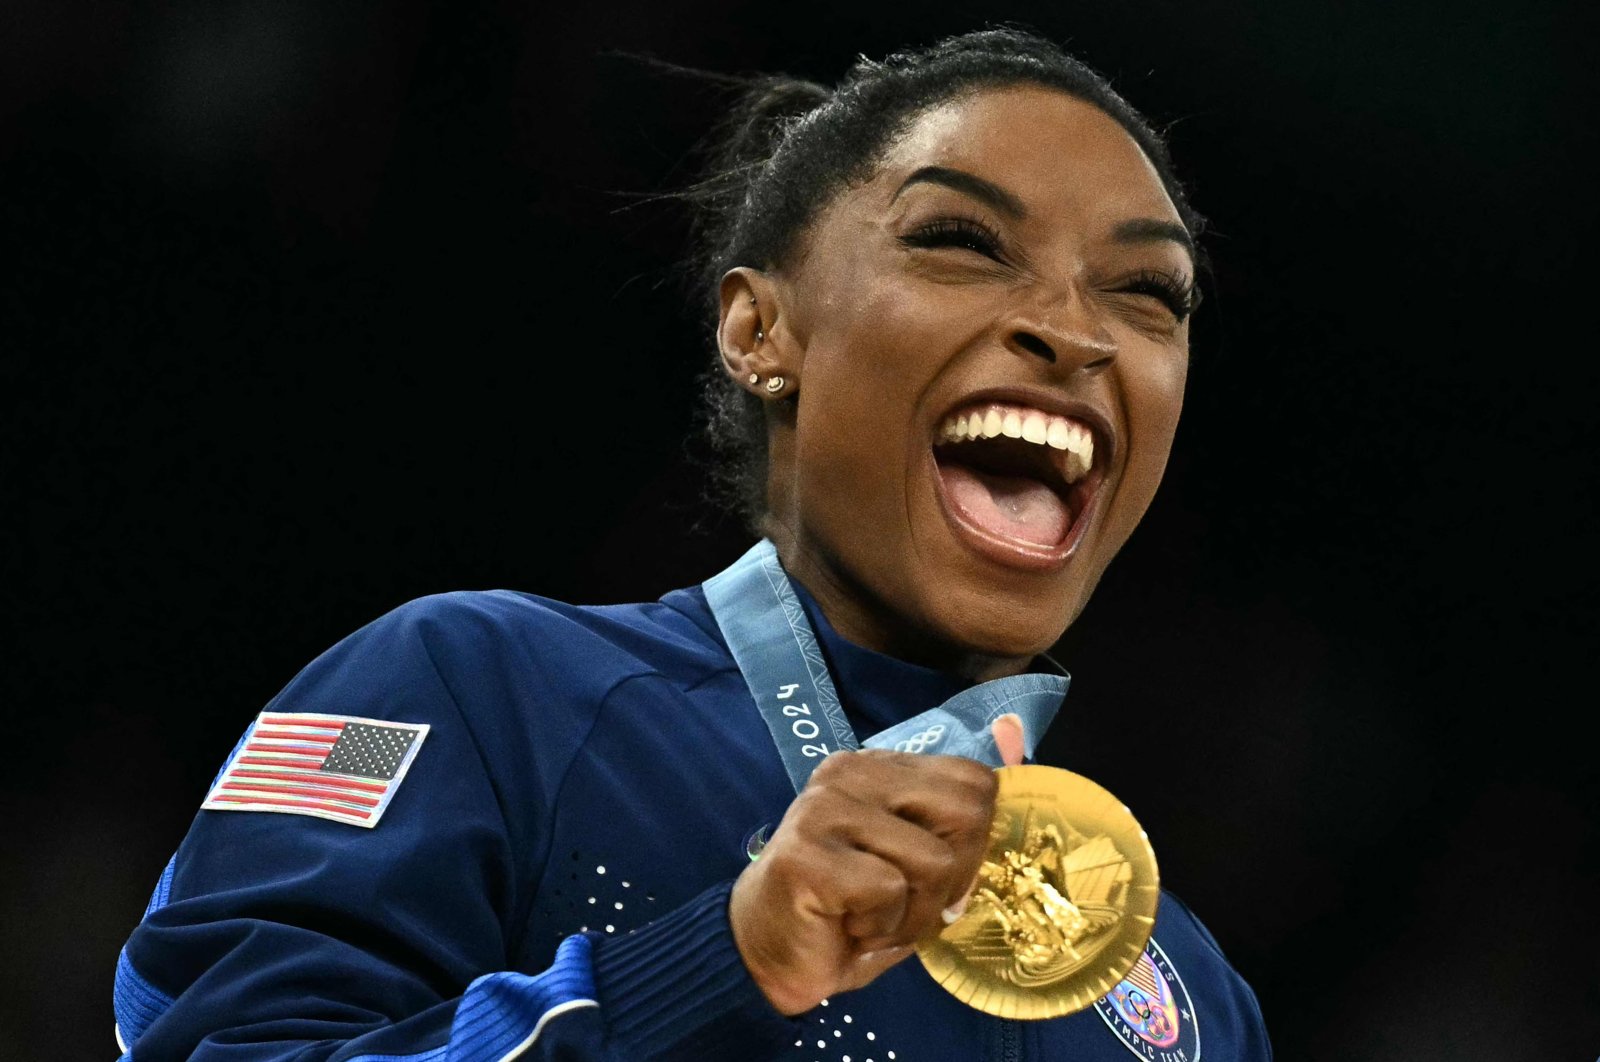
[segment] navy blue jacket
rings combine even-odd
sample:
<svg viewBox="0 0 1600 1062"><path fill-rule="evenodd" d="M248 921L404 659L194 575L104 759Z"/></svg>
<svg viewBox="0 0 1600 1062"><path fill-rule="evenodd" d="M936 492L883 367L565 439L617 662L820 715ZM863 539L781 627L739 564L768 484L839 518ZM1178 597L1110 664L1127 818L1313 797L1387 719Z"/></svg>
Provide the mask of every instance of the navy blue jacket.
<svg viewBox="0 0 1600 1062"><path fill-rule="evenodd" d="M727 897L757 831L777 825L795 793L698 586L643 604L581 608L511 591L460 593L415 600L353 634L308 666L267 707L273 713L322 713L430 725L379 823L371 829L295 814L201 810L118 961L114 1003L125 1062L312 1060L437 1062L673 1058L923 1062L947 1059L1197 1062L1271 1058L1256 999L1188 908L1164 894L1146 960L1096 1007L1046 1022L1004 1022L966 1007L934 984L915 958L793 1020L773 1011L744 970L728 928ZM848 714L861 738L944 701L961 687L953 678L846 643L799 587Z"/></svg>

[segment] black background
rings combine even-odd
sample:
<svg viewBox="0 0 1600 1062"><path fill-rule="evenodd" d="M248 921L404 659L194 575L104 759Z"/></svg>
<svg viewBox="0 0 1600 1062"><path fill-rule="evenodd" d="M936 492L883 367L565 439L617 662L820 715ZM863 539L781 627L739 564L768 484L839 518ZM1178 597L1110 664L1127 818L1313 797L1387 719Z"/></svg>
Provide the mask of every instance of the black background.
<svg viewBox="0 0 1600 1062"><path fill-rule="evenodd" d="M691 144L719 113L716 95L602 54L615 47L718 70L837 76L852 58L1011 18L1065 41L1170 132L1177 164L1212 223L1216 276L1197 322L1190 398L1163 494L1059 651L1076 684L1043 758L1090 774L1128 800L1151 830L1167 884L1199 911L1258 992L1281 1059L1592 1059L1600 1050L1595 803L1582 783L1596 748L1584 728L1596 624L1594 192L1586 158L1596 87L1576 4L995 4L693 4L245 3L133 6L14 0L0 23L0 336L5 862L0 884L0 1056L22 1059L110 1059L114 958L218 765L255 710L317 652L381 612L425 592L503 586L586 602L647 598L715 572L747 544L735 523L706 518L683 440L705 345L673 277L685 219L640 197L682 185Z"/></svg>

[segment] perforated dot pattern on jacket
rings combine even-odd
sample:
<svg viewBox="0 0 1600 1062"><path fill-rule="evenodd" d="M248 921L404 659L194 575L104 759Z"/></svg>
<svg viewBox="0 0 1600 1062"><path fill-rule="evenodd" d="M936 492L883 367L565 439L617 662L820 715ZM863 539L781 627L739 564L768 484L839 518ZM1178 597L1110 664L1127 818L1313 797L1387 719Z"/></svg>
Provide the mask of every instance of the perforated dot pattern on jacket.
<svg viewBox="0 0 1600 1062"><path fill-rule="evenodd" d="M838 1062L899 1062L899 1055L893 1050L888 1050L875 1031L869 1029L851 1013L843 1012L826 998L815 1010L815 1027L795 1043L795 1054L821 1062L826 1059Z"/></svg>
<svg viewBox="0 0 1600 1062"><path fill-rule="evenodd" d="M577 933L594 930L615 934L628 932L646 924L661 914L655 894L630 877L625 869L577 850L567 853L563 868L550 878L553 882L539 899L549 924L555 926L551 934L558 939Z"/></svg>
<svg viewBox="0 0 1600 1062"><path fill-rule="evenodd" d="M637 929L663 914L655 895L616 860L596 857L577 849L567 853L562 870L554 877L559 883L547 889L540 902L558 939L577 933L595 931L619 935ZM814 1030L795 1042L796 1056L839 1062L901 1062L897 1053L887 1048L877 1033L851 1013L845 1012L824 999L816 1011Z"/></svg>

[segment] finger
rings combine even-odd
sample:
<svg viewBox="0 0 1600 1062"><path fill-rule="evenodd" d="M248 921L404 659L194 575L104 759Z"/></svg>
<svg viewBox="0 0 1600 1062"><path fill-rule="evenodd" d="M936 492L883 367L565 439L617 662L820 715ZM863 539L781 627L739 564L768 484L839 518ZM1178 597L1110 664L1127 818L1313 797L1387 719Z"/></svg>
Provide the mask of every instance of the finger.
<svg viewBox="0 0 1600 1062"><path fill-rule="evenodd" d="M828 891L841 916L840 925L849 937L857 941L867 940L899 942L913 890L899 867L873 853L860 850L847 850L832 855L818 871L832 879L818 882L815 888Z"/></svg>
<svg viewBox="0 0 1600 1062"><path fill-rule="evenodd" d="M980 882L982 865L983 861L981 857L979 863L968 880L965 887L958 896L945 908L941 912L941 918L945 925L951 924L960 919L965 912ZM982 855L987 857L987 848Z"/></svg>
<svg viewBox="0 0 1600 1062"><path fill-rule="evenodd" d="M865 810L844 828L843 839L852 847L875 855L896 869L905 887L898 923L888 924L874 911L871 918L851 916L844 923L851 937L879 946L907 944L943 924L938 915L970 878L967 862L950 842L921 827L882 810Z"/></svg>
<svg viewBox="0 0 1600 1062"><path fill-rule="evenodd" d="M1021 718L1015 714L1009 713L997 718L991 725L991 731L1004 766L1016 766L1022 763L1025 756L1025 730Z"/></svg>
<svg viewBox="0 0 1600 1062"><path fill-rule="evenodd" d="M903 923L910 890L903 873L894 864L870 852L850 846L834 836L801 840L792 831L782 842L776 835L758 865L773 886L765 892L778 906L768 912L773 918L782 918L782 910L790 910L796 918L819 917L838 924L852 941L867 939L893 941Z"/></svg>
<svg viewBox="0 0 1600 1062"><path fill-rule="evenodd" d="M880 807L945 837L971 827L972 810L981 808L982 827L987 828L998 783L993 771L984 765L963 757L935 755L916 755L875 750L830 756L813 776L811 784L843 791L866 805Z"/></svg>
<svg viewBox="0 0 1600 1062"><path fill-rule="evenodd" d="M896 803L897 814L943 842L954 856L954 869L941 877L945 884L932 911L918 905L914 913L919 920L925 915L931 919L934 911L941 911L960 901L971 892L988 851L994 811L995 773L991 770L964 759L975 768L987 784L981 795L966 791L949 792L941 790L930 794L906 793Z"/></svg>
<svg viewBox="0 0 1600 1062"><path fill-rule="evenodd" d="M922 804L914 800L900 814L909 823L929 837L943 843L940 857L947 851L951 859L949 866L936 868L939 890L926 898L938 901L930 909L916 908L918 919L925 913L931 919L934 913L955 902L969 892L988 850L994 810L992 799L981 801L967 797L950 797L939 803ZM915 864L908 864L908 873L913 868L928 873Z"/></svg>
<svg viewBox="0 0 1600 1062"><path fill-rule="evenodd" d="M915 754L877 749L866 749L831 754L813 774L810 783L845 789L865 798L871 795L899 792L911 787L942 787L966 789L981 793L994 787L990 770L984 765L963 757L943 755Z"/></svg>
<svg viewBox="0 0 1600 1062"><path fill-rule="evenodd" d="M971 894L977 882L975 877L972 883L961 897L941 911L941 919L945 925L950 925L959 920L965 912L970 902Z"/></svg>
<svg viewBox="0 0 1600 1062"><path fill-rule="evenodd" d="M910 946L899 946L880 949L863 953L857 957L843 979L840 988L845 991L866 986L888 969L909 957L915 949Z"/></svg>
<svg viewBox="0 0 1600 1062"><path fill-rule="evenodd" d="M996 772L974 761L950 756L917 756L887 752L839 754L829 757L791 808L791 816L802 812L817 836L836 833L904 865L907 876L913 881L924 882L930 870L896 853L918 835L897 828L889 816L900 818L943 841L956 860L953 873L934 868L942 886L913 895L908 918L912 928L901 939L907 942L932 925L940 912L968 894L987 850L997 782ZM878 822L871 830L860 828L868 821Z"/></svg>

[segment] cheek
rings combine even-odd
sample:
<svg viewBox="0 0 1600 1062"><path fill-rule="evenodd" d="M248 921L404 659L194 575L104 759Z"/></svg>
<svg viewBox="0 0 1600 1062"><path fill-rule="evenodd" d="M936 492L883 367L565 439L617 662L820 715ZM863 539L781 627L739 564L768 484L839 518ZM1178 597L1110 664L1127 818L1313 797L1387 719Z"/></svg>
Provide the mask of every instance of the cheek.
<svg viewBox="0 0 1600 1062"><path fill-rule="evenodd" d="M803 470L837 480L854 478L880 482L897 475L922 442L919 400L939 371L954 334L936 301L909 292L901 285L883 282L862 285L844 295L836 295L820 303L821 317L807 339L798 425L801 454L826 459L807 463Z"/></svg>
<svg viewBox="0 0 1600 1062"><path fill-rule="evenodd" d="M1134 381L1136 401L1143 401L1143 415L1148 419L1148 429L1153 439L1159 440L1161 459L1163 466L1169 452L1181 412L1187 377L1188 358L1186 353L1174 354L1169 352L1163 357L1150 359L1149 363Z"/></svg>
<svg viewBox="0 0 1600 1062"><path fill-rule="evenodd" d="M1127 439L1129 448L1119 495L1118 544L1130 533L1149 505L1165 471L1180 416L1187 375L1188 360L1186 353L1163 350L1148 356L1129 360L1122 368L1122 384L1126 398L1128 425Z"/></svg>
<svg viewBox="0 0 1600 1062"><path fill-rule="evenodd" d="M826 317L813 334L806 357L806 375L820 374L833 386L874 382L879 389L912 394L915 384L925 384L938 368L940 349L949 345L953 323L948 302L935 298L933 292L882 279L875 283L863 283L846 293L829 298L821 307Z"/></svg>

